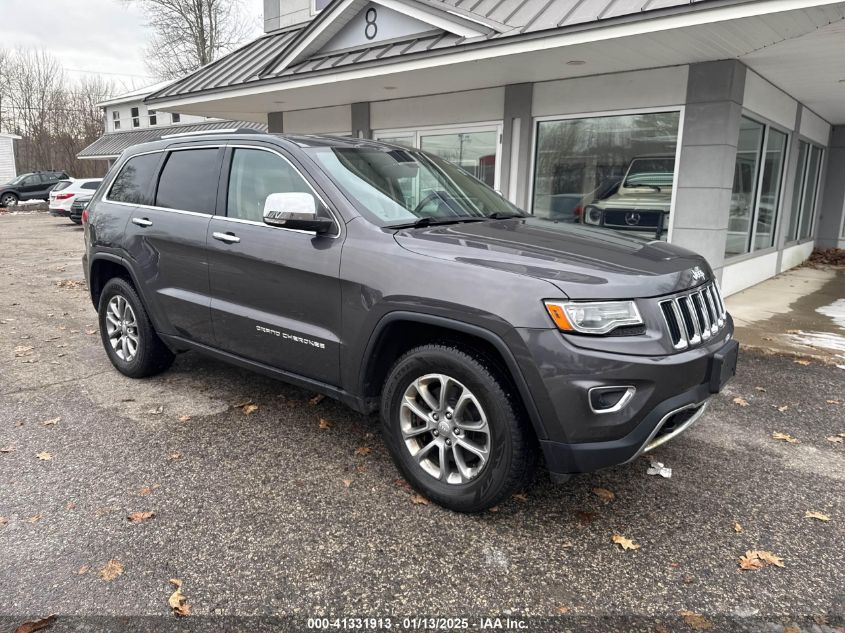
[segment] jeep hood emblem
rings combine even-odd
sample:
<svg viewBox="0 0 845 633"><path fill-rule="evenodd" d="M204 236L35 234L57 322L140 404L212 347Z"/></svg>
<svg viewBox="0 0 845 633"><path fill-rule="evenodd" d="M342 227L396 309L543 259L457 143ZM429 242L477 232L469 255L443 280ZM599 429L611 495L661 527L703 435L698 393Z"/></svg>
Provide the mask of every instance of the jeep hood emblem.
<svg viewBox="0 0 845 633"><path fill-rule="evenodd" d="M700 267L696 266L690 270L693 283L699 282L704 280L706 276L703 270Z"/></svg>

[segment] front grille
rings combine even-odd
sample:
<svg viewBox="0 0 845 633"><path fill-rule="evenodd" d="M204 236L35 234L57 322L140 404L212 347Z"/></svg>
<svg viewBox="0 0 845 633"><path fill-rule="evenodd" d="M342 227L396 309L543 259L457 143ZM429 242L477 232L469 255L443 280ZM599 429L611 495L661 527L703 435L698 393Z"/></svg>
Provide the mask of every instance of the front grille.
<svg viewBox="0 0 845 633"><path fill-rule="evenodd" d="M660 302L660 306L674 349L681 350L697 345L717 334L726 322L726 310L716 283L709 283L692 291Z"/></svg>
<svg viewBox="0 0 845 633"><path fill-rule="evenodd" d="M604 222L605 226L632 228L655 228L660 225L663 213L659 211L642 211L634 209L615 209L613 210L606 210Z"/></svg>

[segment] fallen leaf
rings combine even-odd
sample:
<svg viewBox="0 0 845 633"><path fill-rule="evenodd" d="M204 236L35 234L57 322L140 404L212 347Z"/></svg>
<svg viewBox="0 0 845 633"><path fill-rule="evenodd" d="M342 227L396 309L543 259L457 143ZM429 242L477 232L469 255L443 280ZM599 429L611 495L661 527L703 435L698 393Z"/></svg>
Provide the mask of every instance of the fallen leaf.
<svg viewBox="0 0 845 633"><path fill-rule="evenodd" d="M179 423L180 422L186 422L192 419L190 415L183 415L178 418Z"/></svg>
<svg viewBox="0 0 845 633"><path fill-rule="evenodd" d="M185 617L190 615L192 607L191 605L187 603L187 598L181 593L182 581L178 579L171 579L170 582L176 589L171 595L168 600L168 603L174 614L180 617Z"/></svg>
<svg viewBox="0 0 845 633"><path fill-rule="evenodd" d="M110 582L114 580L124 572L124 565L116 560L113 559L108 561L99 574L102 579L108 582Z"/></svg>
<svg viewBox="0 0 845 633"><path fill-rule="evenodd" d="M93 335L97 333L99 331L95 329L86 329L85 331L86 335Z"/></svg>
<svg viewBox="0 0 845 633"><path fill-rule="evenodd" d="M41 452L37 454L36 453L36 457L41 460L45 461L52 460L53 456L48 452Z"/></svg>
<svg viewBox="0 0 845 633"><path fill-rule="evenodd" d="M499 512L499 508L498 506L494 506L488 509L488 511L492 513L497 513Z"/></svg>
<svg viewBox="0 0 845 633"><path fill-rule="evenodd" d="M368 447L364 446L363 447L359 447L355 449L354 453L355 455L364 456L369 455L372 451L372 449Z"/></svg>
<svg viewBox="0 0 845 633"><path fill-rule="evenodd" d="M769 564L782 568L784 567L783 560L779 557L768 551L762 550L756 550L755 552L759 558Z"/></svg>
<svg viewBox="0 0 845 633"><path fill-rule="evenodd" d="M34 348L33 346L18 346L14 348L14 353L15 357L21 357L30 355L30 354Z"/></svg>
<svg viewBox="0 0 845 633"><path fill-rule="evenodd" d="M743 528L741 524L737 522L735 522L734 525L734 531L737 533L741 533L743 532Z"/></svg>
<svg viewBox="0 0 845 633"><path fill-rule="evenodd" d="M804 366L807 366L811 364L811 361L804 359L796 359L794 362L797 364Z"/></svg>
<svg viewBox="0 0 845 633"><path fill-rule="evenodd" d="M843 443L843 437L839 436L829 436L825 438L827 439L826 440L832 443Z"/></svg>
<svg viewBox="0 0 845 633"><path fill-rule="evenodd" d="M40 423L44 426L53 426L57 424L61 419L61 416L60 416L46 420Z"/></svg>
<svg viewBox="0 0 845 633"><path fill-rule="evenodd" d="M9 453L14 452L16 451L16 447L12 445L11 445L4 447L0 448L0 453Z"/></svg>
<svg viewBox="0 0 845 633"><path fill-rule="evenodd" d="M752 551L748 551L746 554L738 559L740 569L745 570L756 570L763 567L763 563Z"/></svg>
<svg viewBox="0 0 845 633"><path fill-rule="evenodd" d="M163 405L158 405L160 406L151 409L146 412L149 414L154 415L158 415L162 414L164 408Z"/></svg>
<svg viewBox="0 0 845 633"><path fill-rule="evenodd" d="M413 487L405 480L400 478L395 480L394 482L396 486L402 488L406 492L410 494L414 492Z"/></svg>
<svg viewBox="0 0 845 633"><path fill-rule="evenodd" d="M128 520L133 523L140 523L147 520L155 518L155 513L150 511L138 511L130 513L127 517Z"/></svg>
<svg viewBox="0 0 845 633"><path fill-rule="evenodd" d="M518 501L523 503L528 501L528 496L523 493L516 493L512 495L512 498Z"/></svg>
<svg viewBox="0 0 845 633"><path fill-rule="evenodd" d="M789 409L788 405L784 405L776 408L780 412L784 412Z"/></svg>
<svg viewBox="0 0 845 633"><path fill-rule="evenodd" d="M734 397L733 402L741 407L745 407L749 406L749 404L744 398L740 397Z"/></svg>
<svg viewBox="0 0 845 633"><path fill-rule="evenodd" d="M624 550L635 550L640 549L640 545L635 543L630 539L618 534L614 534L611 539L614 544L618 544Z"/></svg>
<svg viewBox="0 0 845 633"><path fill-rule="evenodd" d="M596 513L592 512L584 511L576 511L576 516L580 522L584 524L588 524L592 522L596 517Z"/></svg>
<svg viewBox="0 0 845 633"><path fill-rule="evenodd" d="M756 390L760 392L765 392L767 391L766 388L760 386L756 386L755 389Z"/></svg>
<svg viewBox="0 0 845 633"><path fill-rule="evenodd" d="M250 415L258 411L259 407L258 405L251 403L243 405L242 410L245 415Z"/></svg>
<svg viewBox="0 0 845 633"><path fill-rule="evenodd" d="M840 404L840 401L835 399L830 399L826 400L826 402L827 404L836 405Z"/></svg>
<svg viewBox="0 0 845 633"><path fill-rule="evenodd" d="M780 432L772 432L772 439L783 441L794 444L800 443L800 441L794 437L788 434Z"/></svg>
<svg viewBox="0 0 845 633"><path fill-rule="evenodd" d="M768 551L762 550L749 550L743 556L738 559L740 569L745 570L756 570L761 568L765 565L773 565L779 567L784 567L783 560L779 557Z"/></svg>
<svg viewBox="0 0 845 633"><path fill-rule="evenodd" d="M602 499L606 503L611 501L615 499L615 494L611 491L605 488L598 487L592 489L592 493Z"/></svg>
<svg viewBox="0 0 845 633"><path fill-rule="evenodd" d="M3 527L9 523L9 521L8 519L4 517L0 517L0 527Z"/></svg>
<svg viewBox="0 0 845 633"><path fill-rule="evenodd" d="M182 456L183 455L179 452L174 452L169 455L168 459L171 460L179 460Z"/></svg>
<svg viewBox="0 0 845 633"><path fill-rule="evenodd" d="M66 506L66 509L70 511L75 510L77 506L78 505L74 502L68 502Z"/></svg>
<svg viewBox="0 0 845 633"><path fill-rule="evenodd" d="M783 629L783 633L802 633L801 629L798 626L794 625L788 625Z"/></svg>
<svg viewBox="0 0 845 633"><path fill-rule="evenodd" d="M686 624L690 627L696 630L708 630L713 627L713 623L703 616L691 611L683 610L679 612Z"/></svg>
<svg viewBox="0 0 845 633"><path fill-rule="evenodd" d="M568 614L571 610L569 607L561 606L557 608L557 613L561 615L563 615Z"/></svg>
<svg viewBox="0 0 845 633"><path fill-rule="evenodd" d="M411 497L411 502L415 505L429 505L429 500L418 494L416 494Z"/></svg>
<svg viewBox="0 0 845 633"><path fill-rule="evenodd" d="M815 511L809 511L809 510L805 512L804 518L816 519L820 521L826 522L830 521L830 517L828 515Z"/></svg>
<svg viewBox="0 0 845 633"><path fill-rule="evenodd" d="M350 488L352 484L352 480L348 479L341 480L345 488Z"/></svg>
<svg viewBox="0 0 845 633"><path fill-rule="evenodd" d="M323 430L329 429L332 427L332 423L326 419L320 418L319 423L319 428Z"/></svg>
<svg viewBox="0 0 845 633"><path fill-rule="evenodd" d="M315 406L322 402L325 399L325 395L321 394L317 394L308 401L311 406Z"/></svg>
<svg viewBox="0 0 845 633"><path fill-rule="evenodd" d="M153 484L152 486L148 486L142 487L139 491L139 496L147 496L151 494L160 487L160 484Z"/></svg>
<svg viewBox="0 0 845 633"><path fill-rule="evenodd" d="M27 521L30 523L36 523L40 521L43 517L44 516L40 514L30 517Z"/></svg>
<svg viewBox="0 0 845 633"><path fill-rule="evenodd" d="M15 629L15 633L33 633L37 631L42 630L51 626L55 623L57 616L55 615L51 615L38 620L26 622L20 625Z"/></svg>
<svg viewBox="0 0 845 633"><path fill-rule="evenodd" d="M77 572L77 575L83 575L87 574L90 570L90 565L82 565Z"/></svg>

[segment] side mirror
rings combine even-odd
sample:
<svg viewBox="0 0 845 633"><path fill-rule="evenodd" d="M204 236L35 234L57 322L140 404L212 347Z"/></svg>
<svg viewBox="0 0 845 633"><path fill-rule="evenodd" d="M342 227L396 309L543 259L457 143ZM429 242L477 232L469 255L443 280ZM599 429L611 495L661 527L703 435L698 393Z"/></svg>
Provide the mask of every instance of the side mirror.
<svg viewBox="0 0 845 633"><path fill-rule="evenodd" d="M286 193L273 193L268 196L265 202L263 213L264 222L268 225L296 230L307 231L323 234L329 231L333 223L331 219L317 216L317 202L313 194L298 192L288 192Z"/></svg>

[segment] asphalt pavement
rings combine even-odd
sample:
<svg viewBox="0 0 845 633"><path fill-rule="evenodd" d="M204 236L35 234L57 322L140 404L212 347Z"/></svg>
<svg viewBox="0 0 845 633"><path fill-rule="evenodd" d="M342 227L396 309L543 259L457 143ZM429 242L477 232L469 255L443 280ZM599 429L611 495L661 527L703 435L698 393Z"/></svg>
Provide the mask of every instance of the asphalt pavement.
<svg viewBox="0 0 845 633"><path fill-rule="evenodd" d="M37 213L0 216L0 615L0 630L55 613L52 630L141 630L145 626L211 627L223 622L227 630L259 630L263 624L305 629L354 615L391 618L393 630L445 628L403 618L426 616L468 618L468 630L484 629L484 617L500 617L535 629L672 631L677 630L842 631L845 626L845 441L845 370L813 360L742 353L737 376L690 431L635 462L554 485L542 471L533 487L490 512L466 517L419 501L401 480L379 438L375 422L328 399L312 402L314 394L191 353L180 355L170 371L149 380L130 380L113 370L102 349L81 269L82 230L68 221ZM180 580L186 618L174 615L172 578ZM671 479L646 473L652 459L672 469ZM637 549L624 550L611 540L615 534L632 540ZM739 558L756 549L745 564L757 569L740 569Z"/></svg>

